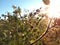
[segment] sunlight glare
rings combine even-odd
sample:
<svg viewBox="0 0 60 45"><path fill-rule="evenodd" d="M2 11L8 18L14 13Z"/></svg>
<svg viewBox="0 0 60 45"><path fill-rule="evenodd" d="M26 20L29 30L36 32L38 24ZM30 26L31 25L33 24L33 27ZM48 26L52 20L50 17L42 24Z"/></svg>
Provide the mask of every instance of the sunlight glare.
<svg viewBox="0 0 60 45"><path fill-rule="evenodd" d="M53 17L59 18L60 16L60 6L59 8L60 4L60 0L50 0L50 4L47 10L47 14L50 18Z"/></svg>

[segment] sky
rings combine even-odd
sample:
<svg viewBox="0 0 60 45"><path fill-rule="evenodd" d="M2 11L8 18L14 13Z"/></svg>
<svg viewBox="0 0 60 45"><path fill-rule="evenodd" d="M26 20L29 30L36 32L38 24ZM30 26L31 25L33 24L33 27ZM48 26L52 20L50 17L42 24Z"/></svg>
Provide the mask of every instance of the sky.
<svg viewBox="0 0 60 45"><path fill-rule="evenodd" d="M26 9L31 10L35 9L40 8L41 4L41 0L0 0L0 17L2 13L3 14L7 12L8 10L8 12L12 12L13 10L12 5L20 6L22 10Z"/></svg>

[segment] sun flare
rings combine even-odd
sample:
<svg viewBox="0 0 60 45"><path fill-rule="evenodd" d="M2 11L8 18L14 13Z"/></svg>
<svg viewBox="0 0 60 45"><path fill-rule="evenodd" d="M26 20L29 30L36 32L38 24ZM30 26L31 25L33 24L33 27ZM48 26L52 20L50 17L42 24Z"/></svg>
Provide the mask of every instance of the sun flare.
<svg viewBox="0 0 60 45"><path fill-rule="evenodd" d="M47 13L48 17L51 17L49 18L54 17L59 18L60 16L60 0L50 0L50 4L48 6Z"/></svg>

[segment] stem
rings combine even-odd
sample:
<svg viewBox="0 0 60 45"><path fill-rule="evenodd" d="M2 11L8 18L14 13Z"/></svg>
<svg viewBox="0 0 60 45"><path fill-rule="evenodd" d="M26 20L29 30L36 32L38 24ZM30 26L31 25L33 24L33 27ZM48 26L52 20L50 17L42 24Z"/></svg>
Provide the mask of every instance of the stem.
<svg viewBox="0 0 60 45"><path fill-rule="evenodd" d="M45 35L48 31L50 24L52 19L50 19L49 23L46 30L45 31L40 37L39 35L39 39L38 37L32 44L29 45L32 45L36 43L38 41L43 37L45 36Z"/></svg>

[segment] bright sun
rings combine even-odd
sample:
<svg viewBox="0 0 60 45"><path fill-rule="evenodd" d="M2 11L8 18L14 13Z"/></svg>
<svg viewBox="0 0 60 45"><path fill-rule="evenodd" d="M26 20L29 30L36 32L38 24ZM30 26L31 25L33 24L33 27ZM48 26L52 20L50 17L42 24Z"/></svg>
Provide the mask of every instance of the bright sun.
<svg viewBox="0 0 60 45"><path fill-rule="evenodd" d="M50 0L50 4L48 5L47 14L50 18L53 17L59 18L60 16L60 0Z"/></svg>

